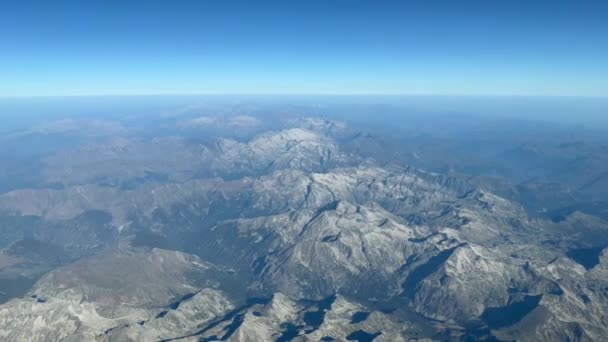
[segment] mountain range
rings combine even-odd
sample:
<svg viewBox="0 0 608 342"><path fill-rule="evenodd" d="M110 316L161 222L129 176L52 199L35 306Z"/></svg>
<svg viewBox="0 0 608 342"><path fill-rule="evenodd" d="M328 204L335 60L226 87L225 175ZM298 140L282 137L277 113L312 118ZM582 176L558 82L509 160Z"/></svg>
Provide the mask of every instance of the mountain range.
<svg viewBox="0 0 608 342"><path fill-rule="evenodd" d="M499 155L505 164L522 166L519 172L499 174L466 173L465 166L453 173L432 165L430 145L397 142L337 120L306 116L289 117L268 128L264 117L170 117L163 119L172 134L158 134L96 121L94 134L78 129L87 122L64 121L4 137L5 141L64 137L66 145L35 156L31 174L0 194L0 339L7 341L464 341L601 341L608 335L608 222L600 211L578 206L578 195L601 202L605 177L594 170L603 168L602 147L573 144L539 148L523 144ZM594 157L574 159L576 167L565 169L576 149ZM195 135L196 130L216 130L220 133ZM547 174L545 160L552 160L551 172ZM554 205L542 198L556 199Z"/></svg>

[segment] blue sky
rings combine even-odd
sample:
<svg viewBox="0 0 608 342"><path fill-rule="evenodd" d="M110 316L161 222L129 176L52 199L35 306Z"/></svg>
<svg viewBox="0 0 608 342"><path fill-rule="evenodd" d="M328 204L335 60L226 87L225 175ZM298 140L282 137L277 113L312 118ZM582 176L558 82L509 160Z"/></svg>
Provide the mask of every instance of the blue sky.
<svg viewBox="0 0 608 342"><path fill-rule="evenodd" d="M337 1L45 1L5 1L0 3L0 96L220 93L387 94L608 96L608 2L567 1Z"/></svg>

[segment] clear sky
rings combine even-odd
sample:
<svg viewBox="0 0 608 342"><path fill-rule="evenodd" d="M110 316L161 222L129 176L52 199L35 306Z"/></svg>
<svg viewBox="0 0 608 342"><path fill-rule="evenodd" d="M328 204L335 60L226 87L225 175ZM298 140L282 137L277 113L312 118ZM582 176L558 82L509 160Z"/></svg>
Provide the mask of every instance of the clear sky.
<svg viewBox="0 0 608 342"><path fill-rule="evenodd" d="M608 96L608 1L431 1L296 1L126 1L0 1L0 96L217 93L404 94Z"/></svg>

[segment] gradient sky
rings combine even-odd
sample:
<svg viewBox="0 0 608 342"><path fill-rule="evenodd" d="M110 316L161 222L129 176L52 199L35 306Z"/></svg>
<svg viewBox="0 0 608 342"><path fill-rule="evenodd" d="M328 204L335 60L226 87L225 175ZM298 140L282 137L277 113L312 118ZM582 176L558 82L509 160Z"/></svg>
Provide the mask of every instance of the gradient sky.
<svg viewBox="0 0 608 342"><path fill-rule="evenodd" d="M0 96L219 93L400 94L608 96L608 1L398 1L325 1L48 1L0 1Z"/></svg>

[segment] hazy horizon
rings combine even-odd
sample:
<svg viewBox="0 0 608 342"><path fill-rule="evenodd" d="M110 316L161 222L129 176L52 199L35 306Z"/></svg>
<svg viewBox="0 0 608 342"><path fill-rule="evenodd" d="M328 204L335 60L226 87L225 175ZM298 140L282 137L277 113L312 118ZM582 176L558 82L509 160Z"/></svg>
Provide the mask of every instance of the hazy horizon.
<svg viewBox="0 0 608 342"><path fill-rule="evenodd" d="M328 106L365 105L389 106L393 108L392 118L424 114L449 115L471 115L476 117L537 120L590 126L596 129L608 129L608 97L547 96L485 96L463 95L456 96L440 95L379 95L375 94L361 95L295 94L188 94L179 95L167 94L165 95L124 95L0 97L0 115L22 115L29 113L51 118L55 115L81 116L85 113L92 115L107 114L114 110L119 112L114 115L124 115L129 112L138 113L147 111L151 114L173 107L180 106L195 108L206 103L249 104L260 104L291 105L317 107ZM333 110L327 108L328 115Z"/></svg>

